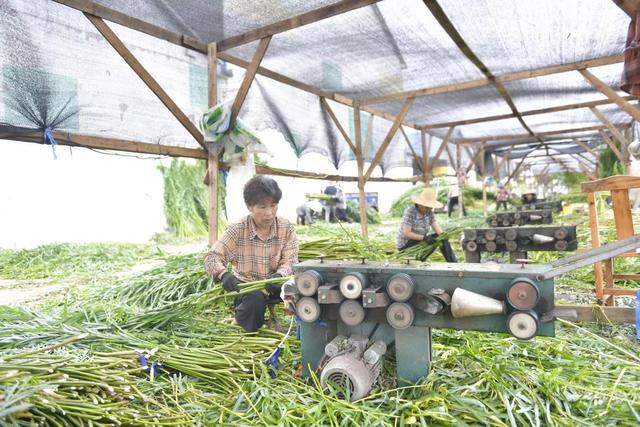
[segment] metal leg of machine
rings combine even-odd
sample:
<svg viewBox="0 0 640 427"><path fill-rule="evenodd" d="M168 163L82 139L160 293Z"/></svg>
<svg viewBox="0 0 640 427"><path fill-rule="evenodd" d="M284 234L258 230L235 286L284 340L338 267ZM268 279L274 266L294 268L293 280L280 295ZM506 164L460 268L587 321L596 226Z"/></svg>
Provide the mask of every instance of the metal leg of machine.
<svg viewBox="0 0 640 427"><path fill-rule="evenodd" d="M431 328L415 326L400 330L395 330L396 369L398 382L399 385L403 385L414 384L427 375L430 369L431 363Z"/></svg>

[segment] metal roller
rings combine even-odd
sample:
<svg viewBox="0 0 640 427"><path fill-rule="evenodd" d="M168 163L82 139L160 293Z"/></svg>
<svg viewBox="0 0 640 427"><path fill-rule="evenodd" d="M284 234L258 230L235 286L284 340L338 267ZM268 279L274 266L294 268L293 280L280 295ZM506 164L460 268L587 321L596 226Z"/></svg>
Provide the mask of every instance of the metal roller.
<svg viewBox="0 0 640 427"><path fill-rule="evenodd" d="M506 218L502 221L502 225L505 227L507 227L511 225L511 223L508 218L507 220Z"/></svg>
<svg viewBox="0 0 640 427"><path fill-rule="evenodd" d="M538 287L534 282L527 278L516 278L511 284L507 291L507 300L512 307L521 310L529 310L535 307L539 300L540 293Z"/></svg>
<svg viewBox="0 0 640 427"><path fill-rule="evenodd" d="M498 221L496 220L492 220L490 224L493 227L497 227L498 225Z"/></svg>
<svg viewBox="0 0 640 427"><path fill-rule="evenodd" d="M353 300L345 300L340 306L339 310L339 314L340 318L346 325L351 326L356 326L363 322L365 317L365 311L361 304L357 301Z"/></svg>
<svg viewBox="0 0 640 427"><path fill-rule="evenodd" d="M511 335L521 340L528 340L532 338L537 334L539 326L539 322L537 314L532 311L515 311L509 315L507 319L507 329Z"/></svg>
<svg viewBox="0 0 640 427"><path fill-rule="evenodd" d="M318 287L323 284L323 279L321 275L317 271L313 270L307 270L297 276L295 281L297 286L298 292L304 296L310 296L314 295L317 291Z"/></svg>
<svg viewBox="0 0 640 427"><path fill-rule="evenodd" d="M495 230L486 230L484 234L484 238L485 236L486 240L491 241L495 240L497 236L497 234Z"/></svg>
<svg viewBox="0 0 640 427"><path fill-rule="evenodd" d="M466 243L465 248L467 251L474 252L476 251L478 247L476 242L474 241L470 241Z"/></svg>
<svg viewBox="0 0 640 427"><path fill-rule="evenodd" d="M392 276L387 283L387 293L392 300L400 302L404 302L410 299L414 292L415 284L412 278L408 274L402 273L397 273Z"/></svg>
<svg viewBox="0 0 640 427"><path fill-rule="evenodd" d="M516 219L516 220L521 218L521 213L519 212L515 212L513 215L514 219Z"/></svg>
<svg viewBox="0 0 640 427"><path fill-rule="evenodd" d="M468 230L464 230L464 237L468 240L475 240L477 237L477 231L474 229L466 229Z"/></svg>
<svg viewBox="0 0 640 427"><path fill-rule="evenodd" d="M362 291L366 286L367 282L365 276L357 272L353 272L355 273L350 273L342 277L340 281L340 291L346 298L351 299L355 299L361 297Z"/></svg>
<svg viewBox="0 0 640 427"><path fill-rule="evenodd" d="M316 321L319 317L321 313L321 308L318 302L314 298L310 297L303 297L297 302L296 307L296 312L302 321L310 323Z"/></svg>
<svg viewBox="0 0 640 427"><path fill-rule="evenodd" d="M541 214L543 218L546 218L550 216L551 212L552 211L546 210L542 210Z"/></svg>
<svg viewBox="0 0 640 427"><path fill-rule="evenodd" d="M507 251L512 252L516 251L518 246L516 242L512 240L509 240L505 242L505 246L507 250Z"/></svg>
<svg viewBox="0 0 640 427"><path fill-rule="evenodd" d="M400 302L395 302L388 307L386 314L387 322L395 329L400 329L398 330L406 329L412 325L414 318L414 312L412 307L408 304Z"/></svg>
<svg viewBox="0 0 640 427"><path fill-rule="evenodd" d="M560 229L555 230L554 235L555 238L559 240L565 240L568 235L568 234L567 230L563 228L558 228Z"/></svg>
<svg viewBox="0 0 640 427"><path fill-rule="evenodd" d="M556 250L560 251L564 251L567 250L568 246L568 242L565 240L560 240L556 241L554 246Z"/></svg>
<svg viewBox="0 0 640 427"><path fill-rule="evenodd" d="M492 252L496 251L497 247L496 243L493 241L488 241L487 243L486 241L485 247L487 251Z"/></svg>
<svg viewBox="0 0 640 427"><path fill-rule="evenodd" d="M517 230L513 229L509 229L505 231L504 235L506 240L516 240L517 236Z"/></svg>

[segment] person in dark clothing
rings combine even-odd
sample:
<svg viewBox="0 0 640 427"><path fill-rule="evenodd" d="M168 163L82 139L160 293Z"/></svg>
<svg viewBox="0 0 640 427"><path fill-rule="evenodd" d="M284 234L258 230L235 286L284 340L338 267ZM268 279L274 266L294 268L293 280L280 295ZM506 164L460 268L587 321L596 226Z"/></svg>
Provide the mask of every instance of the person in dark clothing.
<svg viewBox="0 0 640 427"><path fill-rule="evenodd" d="M222 282L225 292L237 292L241 283L291 275L298 256L298 241L294 226L287 220L276 215L282 192L274 179L258 175L249 180L244 188L244 200L250 214L237 223L231 225L214 245L205 257L205 269L210 276ZM280 286L273 284L267 284L266 289L240 296L235 299L235 322L249 332L256 332L264 323L264 317L267 304L279 300ZM231 272L226 269L230 262L233 268Z"/></svg>
<svg viewBox="0 0 640 427"><path fill-rule="evenodd" d="M402 222L399 227L396 245L399 251L416 245L423 241L431 244L435 243L438 237L443 231L440 226L436 221L433 209L443 207L442 203L438 202L434 191L430 188L426 188L421 194L412 198L414 205L407 207L404 212ZM448 240L445 239L440 242L440 249L447 262L457 262L457 259ZM428 233L431 228L435 233Z"/></svg>

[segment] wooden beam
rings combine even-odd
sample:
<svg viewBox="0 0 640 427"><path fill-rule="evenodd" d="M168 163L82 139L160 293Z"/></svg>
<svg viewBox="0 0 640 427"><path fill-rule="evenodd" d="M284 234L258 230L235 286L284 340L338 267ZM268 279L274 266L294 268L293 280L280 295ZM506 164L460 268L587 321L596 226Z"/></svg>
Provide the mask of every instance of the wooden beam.
<svg viewBox="0 0 640 427"><path fill-rule="evenodd" d="M560 106L537 109L524 111L519 114L522 116L527 116L544 114L556 112L609 104L614 103L612 100L607 98L608 99L577 103L567 104ZM478 118L445 122L424 125L424 128L429 129L472 124L502 120L516 117L515 112L507 114L488 116ZM637 98L633 96L625 96L622 98L629 101Z"/></svg>
<svg viewBox="0 0 640 427"><path fill-rule="evenodd" d="M207 152L200 148L188 148L164 145L152 143L146 143L121 139L102 137L70 133L58 131L53 131L52 134L58 144L66 146L96 149L120 151L134 153L200 159L207 159ZM0 126L0 139L43 144L43 133L39 130L22 129L18 132L5 130Z"/></svg>
<svg viewBox="0 0 640 427"><path fill-rule="evenodd" d="M356 9L374 4L381 0L344 0L317 9L258 28L220 41L219 44L220 51L224 51L234 47L246 44L251 42L257 40L316 22L325 19L345 13Z"/></svg>
<svg viewBox="0 0 640 427"><path fill-rule="evenodd" d="M600 132L604 141L614 153L620 162L623 163L624 159L621 153L618 149L615 144L603 131Z"/></svg>
<svg viewBox="0 0 640 427"><path fill-rule="evenodd" d="M355 155L356 153L356 149L348 134L344 129L340 123L337 117L327 102L325 98L320 97L320 101L322 106L329 115L331 119L339 131L342 135L345 141Z"/></svg>
<svg viewBox="0 0 640 427"><path fill-rule="evenodd" d="M433 175L433 168L437 162L439 160L440 156L446 147L451 136L455 128L453 127L452 127L448 129L447 133L444 138L435 155L429 173L432 177Z"/></svg>
<svg viewBox="0 0 640 427"><path fill-rule="evenodd" d="M583 148L588 152L593 155L597 158L598 157L594 150L587 145L582 142L578 139L576 138L572 138L572 139L574 142L575 143Z"/></svg>
<svg viewBox="0 0 640 427"><path fill-rule="evenodd" d="M476 143L484 141L500 141L516 139L522 139L531 138L531 134L516 134L514 135L498 135L486 137L470 138L464 138L457 140L460 142L466 144ZM606 125L594 125L596 126L580 127L582 128L565 129L543 132L536 132L536 135L542 137L547 136L567 134L579 132L598 131L606 128ZM613 125L620 128L625 128L631 125L628 123L618 123ZM531 143L537 141L526 140L521 143Z"/></svg>
<svg viewBox="0 0 640 427"><path fill-rule="evenodd" d="M593 113L606 127L611 133L620 143L622 147L625 147L627 144L626 138L622 134L616 127L612 125L610 121L608 120L604 114L595 107L590 107L590 109Z"/></svg>
<svg viewBox="0 0 640 427"><path fill-rule="evenodd" d="M629 16L632 20L636 18L636 14L640 5L640 1L636 0L613 0L613 2Z"/></svg>
<svg viewBox="0 0 640 427"><path fill-rule="evenodd" d="M143 81L147 86L168 109L202 147L206 149L203 135L171 98L136 58L105 22L100 18L87 13L83 13L87 18L131 68Z"/></svg>
<svg viewBox="0 0 640 427"><path fill-rule="evenodd" d="M631 307L612 307L596 305L591 306L583 305L557 305L553 308L560 309L566 313L571 311L575 311L577 315L577 320L574 316L560 315L557 318L566 319L577 323L586 322L607 323L630 324L635 323L635 309Z"/></svg>
<svg viewBox="0 0 640 427"><path fill-rule="evenodd" d="M402 123L402 121L413 103L414 98L408 98L405 102L400 112L396 118L381 145L375 155L364 177L365 183L369 178L373 171L380 161L384 153L394 137L397 130Z"/></svg>
<svg viewBox="0 0 640 427"><path fill-rule="evenodd" d="M424 173L423 167L422 160L417 154L414 149L411 143L402 126L400 126L399 129L415 160L417 164L420 171Z"/></svg>
<svg viewBox="0 0 640 427"><path fill-rule="evenodd" d="M229 129L232 129L238 115L253 81L258 68L265 54L271 40L271 36L268 36L260 40L260 41L249 66L246 70L243 80L234 100L234 102L231 108L231 115L229 125Z"/></svg>
<svg viewBox="0 0 640 427"><path fill-rule="evenodd" d="M516 72L495 76L495 81L502 83L567 72L581 69L601 66L624 62L624 55L621 54L571 63L546 67L542 68ZM367 105L399 100L409 97L416 97L447 93L481 87L493 84L488 78L480 79L413 90L369 98L361 101L361 105Z"/></svg>
<svg viewBox="0 0 640 427"><path fill-rule="evenodd" d="M52 134L59 145L81 148L126 152L140 154L159 155L172 157L189 158L207 160L208 156L205 150L199 149L179 147L102 137L57 131L53 131ZM321 174L296 170L273 168L262 165L256 165L256 172L260 174L323 180L329 180L349 182L357 182L359 177L327 174ZM43 145L42 131L25 129L19 132L5 131L0 128L0 140L33 143ZM414 182L422 180L422 176L416 176L409 178L398 178L370 177L369 182ZM228 168L227 164L222 164L222 168Z"/></svg>
<svg viewBox="0 0 640 427"><path fill-rule="evenodd" d="M209 248L218 240L218 182L219 162L218 155L209 151L207 165L209 202L208 221L208 238ZM210 108L217 105L217 47L216 43L209 43L208 48L208 105Z"/></svg>
<svg viewBox="0 0 640 427"><path fill-rule="evenodd" d="M426 131L424 128L420 130L421 142L422 158L422 162L423 180L426 186L429 182L429 152L427 147L426 136Z"/></svg>
<svg viewBox="0 0 640 427"><path fill-rule="evenodd" d="M614 102L631 116L635 121L640 121L640 110L632 105L615 91L587 70L585 69L579 69L580 74L595 88L601 92Z"/></svg>
<svg viewBox="0 0 640 427"><path fill-rule="evenodd" d="M269 167L264 165L256 165L256 173L275 176L280 176L300 178L310 179L338 181L345 182L358 182L359 178L358 176L346 176L334 174L322 174L318 173L301 171ZM369 178L369 182L416 182L421 180L423 176L415 176L408 178L396 178L374 177Z"/></svg>

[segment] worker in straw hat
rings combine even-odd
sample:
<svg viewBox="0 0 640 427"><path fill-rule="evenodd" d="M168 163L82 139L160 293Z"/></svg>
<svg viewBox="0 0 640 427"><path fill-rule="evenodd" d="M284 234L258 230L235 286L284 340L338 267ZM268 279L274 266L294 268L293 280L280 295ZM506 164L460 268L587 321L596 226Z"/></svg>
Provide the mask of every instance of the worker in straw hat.
<svg viewBox="0 0 640 427"><path fill-rule="evenodd" d="M442 234L442 229L435 219L433 209L438 208L442 208L443 204L436 199L436 194L434 190L430 188L425 188L420 194L411 198L414 204L406 208L404 212L402 222L399 228L397 238L397 248L400 250L408 248L418 244L423 241L429 244L435 243L438 235ZM440 249L447 262L458 262L455 255L448 240L442 240L440 243ZM431 228L435 233L429 233Z"/></svg>
<svg viewBox="0 0 640 427"><path fill-rule="evenodd" d="M537 203L537 196L536 191L531 188L527 188L523 193L522 196L522 204L525 205L531 205Z"/></svg>

